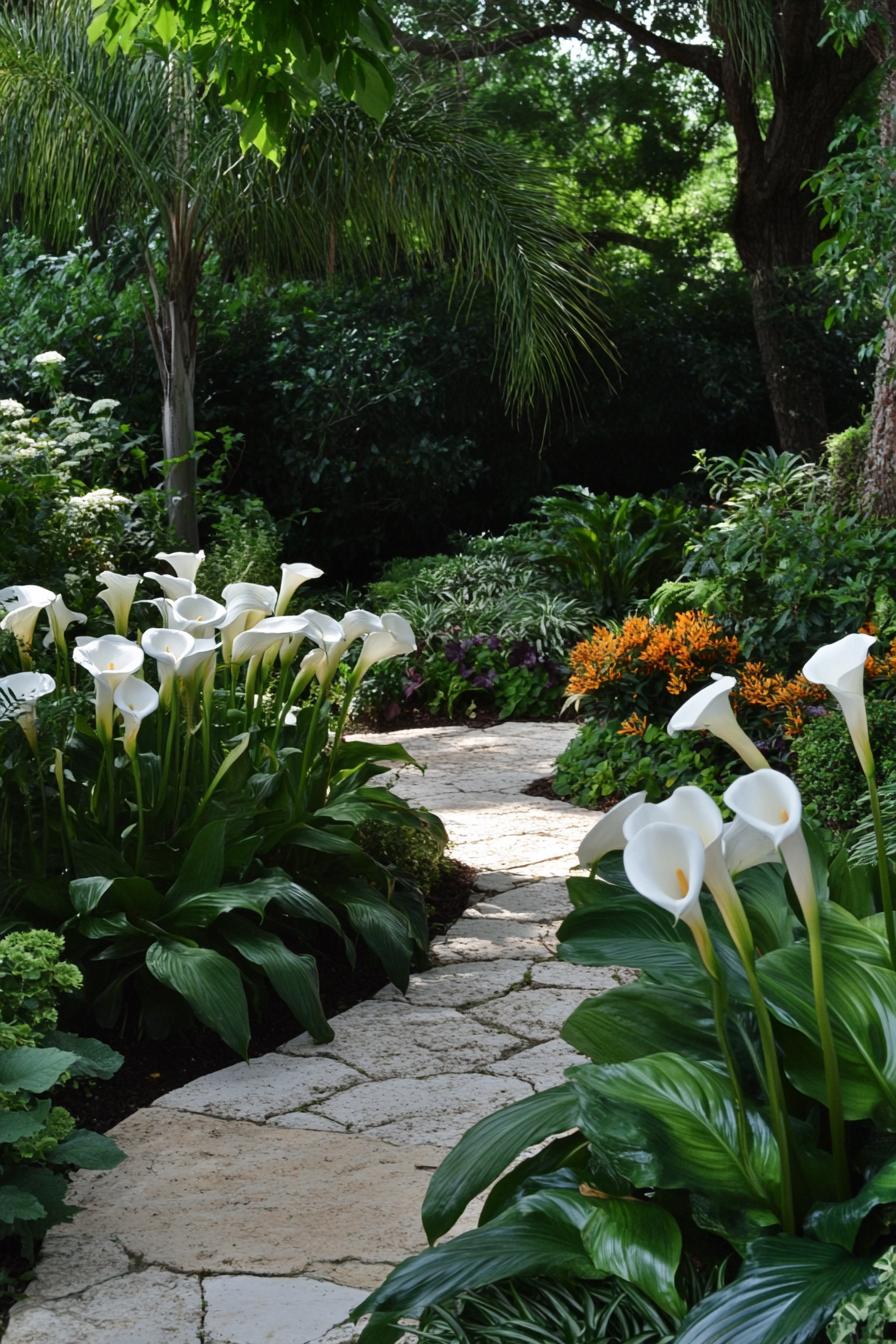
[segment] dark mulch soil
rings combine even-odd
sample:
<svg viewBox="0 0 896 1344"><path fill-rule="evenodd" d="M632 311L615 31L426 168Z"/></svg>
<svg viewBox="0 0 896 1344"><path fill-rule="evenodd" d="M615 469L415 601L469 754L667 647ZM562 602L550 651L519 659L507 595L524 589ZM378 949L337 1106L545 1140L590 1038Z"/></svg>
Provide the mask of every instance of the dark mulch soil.
<svg viewBox="0 0 896 1344"><path fill-rule="evenodd" d="M535 779L521 791L525 795L562 801L554 788L555 776L548 776Z"/></svg>
<svg viewBox="0 0 896 1344"><path fill-rule="evenodd" d="M111 1079L95 1083L88 1089L71 1085L58 1093L57 1100L73 1113L81 1126L103 1132L163 1094L205 1074L235 1063L234 1054L215 1034L197 1025L188 1036L170 1037L162 1041L123 1040L117 1035L101 1032L89 1024L77 1024L84 1033L101 1037L124 1055L124 1064ZM318 957L322 999L329 1017L373 996L388 981L380 963L361 947L356 968L350 973L343 959ZM472 903L475 872L460 863L448 863L428 901L431 935L442 933ZM279 999L271 997L266 1004L263 1018L253 1024L250 1054L254 1057L269 1052L300 1032L298 1024Z"/></svg>

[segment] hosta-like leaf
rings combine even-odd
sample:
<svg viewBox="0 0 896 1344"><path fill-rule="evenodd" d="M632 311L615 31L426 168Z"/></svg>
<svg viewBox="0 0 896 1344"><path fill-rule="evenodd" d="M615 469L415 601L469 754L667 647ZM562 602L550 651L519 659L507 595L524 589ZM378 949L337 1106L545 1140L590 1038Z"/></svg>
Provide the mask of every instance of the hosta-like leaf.
<svg viewBox="0 0 896 1344"><path fill-rule="evenodd" d="M78 1058L74 1053L50 1047L38 1047L22 1046L0 1051L0 1092L24 1091L37 1094L48 1091Z"/></svg>
<svg viewBox="0 0 896 1344"><path fill-rule="evenodd" d="M564 961L594 966L628 966L640 968L667 982L690 985L705 978L693 940L685 927L675 925L669 915L641 897L620 894L618 889L607 887L588 906L577 909L561 924L559 956Z"/></svg>
<svg viewBox="0 0 896 1344"><path fill-rule="evenodd" d="M777 1207L779 1156L771 1130L759 1111L748 1106L749 1161L745 1164L738 1148L735 1104L727 1077L720 1068L672 1054L659 1054L624 1063L604 1066L586 1065L571 1068L569 1078L580 1099L578 1123L600 1152L611 1160L636 1187L692 1190L720 1204L755 1210L760 1220L772 1221Z"/></svg>
<svg viewBox="0 0 896 1344"><path fill-rule="evenodd" d="M213 950L171 942L156 942L146 952L146 966L154 976L185 999L199 1020L216 1032L239 1055L247 1058L250 1033L247 1003L239 971L235 965Z"/></svg>
<svg viewBox="0 0 896 1344"><path fill-rule="evenodd" d="M384 898L371 889L358 886L350 891L341 891L333 897L345 911L352 927L380 960L391 982L403 991L407 988L411 963L414 953L414 942L410 923L405 916L387 903Z"/></svg>
<svg viewBox="0 0 896 1344"><path fill-rule="evenodd" d="M672 986L660 986L647 980L608 991L584 1002L565 1020L561 1036L578 1051L600 1064L617 1063L663 1052L672 1052L696 1059L711 1059L719 1054L712 1013L704 997L697 992Z"/></svg>
<svg viewBox="0 0 896 1344"><path fill-rule="evenodd" d="M851 1252L863 1220L877 1207L887 1204L896 1204L896 1158L889 1161L867 1180L859 1192L851 1199L842 1202L822 1204L813 1209L806 1220L806 1229L819 1240L838 1244Z"/></svg>
<svg viewBox="0 0 896 1344"><path fill-rule="evenodd" d="M530 1185L542 1179L556 1179L561 1171L576 1175L580 1181L586 1179L590 1145L582 1134L577 1131L544 1144L530 1157L517 1162L506 1174L494 1183L487 1195L480 1217L480 1223L487 1223L502 1213L516 1201L530 1192ZM626 1183L625 1189L616 1193L629 1193L631 1187Z"/></svg>
<svg viewBox="0 0 896 1344"><path fill-rule="evenodd" d="M852 1256L841 1247L803 1238L780 1235L756 1238L748 1249L741 1272L731 1284L706 1298L688 1316L674 1344L806 1344L814 1339L842 1300L874 1279L873 1261Z"/></svg>
<svg viewBox="0 0 896 1344"><path fill-rule="evenodd" d="M429 1239L435 1241L453 1226L469 1202L489 1185L521 1152L550 1136L574 1128L577 1122L578 1100L574 1091L567 1083L516 1102L479 1121L469 1129L440 1166L431 1180L423 1205L422 1220Z"/></svg>
<svg viewBox="0 0 896 1344"><path fill-rule="evenodd" d="M118 912L134 918L154 918L161 906L162 898L152 883L142 877L98 877L75 879L70 884L71 903L80 915L89 915L102 904L104 916Z"/></svg>
<svg viewBox="0 0 896 1344"><path fill-rule="evenodd" d="M220 930L229 943L248 961L260 967L281 999L286 1003L298 1021L318 1043L333 1040L334 1033L327 1020L320 1000L319 985L316 962L312 956L296 954L290 950L276 934L253 926L250 922L233 918Z"/></svg>
<svg viewBox="0 0 896 1344"><path fill-rule="evenodd" d="M779 864L763 864L747 870L737 880L737 889L747 913L756 946L760 954L792 943L799 923L788 903L784 871Z"/></svg>
<svg viewBox="0 0 896 1344"><path fill-rule="evenodd" d="M178 876L167 894L166 904L170 906L189 895L214 890L221 885L224 870L223 866L226 831L226 822L219 820L208 823L196 835L181 862Z"/></svg>

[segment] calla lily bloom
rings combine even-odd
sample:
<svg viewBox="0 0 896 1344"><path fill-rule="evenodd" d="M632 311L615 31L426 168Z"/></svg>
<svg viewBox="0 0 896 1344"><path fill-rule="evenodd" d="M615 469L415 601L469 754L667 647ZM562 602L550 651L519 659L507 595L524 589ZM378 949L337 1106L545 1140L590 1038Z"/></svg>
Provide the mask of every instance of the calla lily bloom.
<svg viewBox="0 0 896 1344"><path fill-rule="evenodd" d="M699 835L690 828L663 822L652 822L636 833L623 852L625 870L630 883L645 898L689 924L696 918L701 919L699 901L705 870L704 844Z"/></svg>
<svg viewBox="0 0 896 1344"><path fill-rule="evenodd" d="M159 704L159 693L145 681L132 676L120 682L113 694L113 704L121 713L124 726L123 746L128 756L133 756L136 750L138 732L143 719L156 710Z"/></svg>
<svg viewBox="0 0 896 1344"><path fill-rule="evenodd" d="M189 579L147 570L142 577L155 581L161 588L166 599L173 601L181 597L195 594L196 590L195 583Z"/></svg>
<svg viewBox="0 0 896 1344"><path fill-rule="evenodd" d="M737 778L724 793L724 802L743 822L764 835L780 854L786 865L799 901L804 910L815 905L817 900L807 844L802 831L802 800L797 786L783 773L770 769Z"/></svg>
<svg viewBox="0 0 896 1344"><path fill-rule="evenodd" d="M123 636L127 634L130 613L137 587L142 579L140 575L122 575L109 571L103 571L97 578L107 586L98 592L97 596L109 609L112 615L116 635Z"/></svg>
<svg viewBox="0 0 896 1344"><path fill-rule="evenodd" d="M384 627L381 618L374 613L361 609L354 609L345 613L337 624L340 630L339 636L334 641L325 637L325 646L327 656L326 679L330 680L335 674L339 664L348 648L359 638L383 631Z"/></svg>
<svg viewBox="0 0 896 1344"><path fill-rule="evenodd" d="M281 563L281 580L280 587L276 602L275 615L279 616L285 613L294 593L303 583L322 576L323 571L315 566L303 563Z"/></svg>
<svg viewBox="0 0 896 1344"><path fill-rule="evenodd" d="M302 616L276 616L263 619L250 629L239 633L234 639L231 652L231 661L236 664L240 664L250 658L264 653L273 648L279 649L298 636L305 637L310 629L308 622Z"/></svg>
<svg viewBox="0 0 896 1344"><path fill-rule="evenodd" d="M405 618L395 612L386 612L381 616L382 630L375 630L366 636L355 667L355 675L359 680L371 666L394 657L412 654L417 648L416 637L412 628Z"/></svg>
<svg viewBox="0 0 896 1344"><path fill-rule="evenodd" d="M88 671L94 679L96 698L96 718L98 733L107 741L111 740L113 716L113 695L116 688L124 679L136 673L143 666L144 654L139 645L117 635L108 635L95 639L78 641L73 652L73 661Z"/></svg>
<svg viewBox="0 0 896 1344"><path fill-rule="evenodd" d="M646 799L646 791L639 791L622 800L603 814L582 840L578 850L578 861L580 866L590 868L610 852L623 849L625 845L624 824L627 818L642 806Z"/></svg>
<svg viewBox="0 0 896 1344"><path fill-rule="evenodd" d="M222 596L226 605L226 615L219 627L222 641L222 655L226 663L232 662L232 644L237 635L250 628L274 612L278 594L273 587L245 582L229 584L223 589Z"/></svg>
<svg viewBox="0 0 896 1344"><path fill-rule="evenodd" d="M735 750L752 769L759 769L767 766L766 760L738 723L730 703L730 693L736 685L736 678L714 675L711 684L694 694L677 709L667 725L668 733L675 735L683 731L700 730L710 732Z"/></svg>
<svg viewBox="0 0 896 1344"><path fill-rule="evenodd" d="M65 633L70 625L86 623L87 617L84 613L80 613L69 610L62 595L57 595L54 600L46 609L50 627L43 641L44 647L48 648L54 644L61 650L65 648Z"/></svg>
<svg viewBox="0 0 896 1344"><path fill-rule="evenodd" d="M6 613L0 623L0 629L10 631L15 637L20 647L26 655L30 651L37 621L41 613L52 605L58 595L41 586L28 584L14 586L0 591L0 605L6 608Z"/></svg>
<svg viewBox="0 0 896 1344"><path fill-rule="evenodd" d="M724 824L722 839L722 846L726 866L730 874L734 877L754 866L778 862L779 856L776 847L766 834L756 829L738 816L732 821Z"/></svg>
<svg viewBox="0 0 896 1344"><path fill-rule="evenodd" d="M716 803L704 790L694 786L681 786L666 799L658 804L645 803L629 815L624 823L623 830L626 841L631 841L637 833L648 825L661 822L688 828L698 834L704 846L705 882L720 906L732 896L731 878L725 864L722 841L724 827L722 814Z"/></svg>
<svg viewBox="0 0 896 1344"><path fill-rule="evenodd" d="M864 669L870 646L876 642L876 636L854 632L833 643L821 647L804 665L803 674L811 682L824 685L830 694L838 701L865 776L873 773L874 765L869 737L864 692Z"/></svg>
<svg viewBox="0 0 896 1344"><path fill-rule="evenodd" d="M56 687L54 679L47 674L27 671L0 677L0 720L15 718L33 750L37 749L37 737L35 707L37 700L52 693ZM10 703L10 696L15 703Z"/></svg>
<svg viewBox="0 0 896 1344"><path fill-rule="evenodd" d="M163 552L155 553L154 558L164 561L169 564L178 578L195 584L196 576L199 567L205 559L204 549L194 553L183 551L169 553Z"/></svg>
<svg viewBox="0 0 896 1344"><path fill-rule="evenodd" d="M177 599L170 605L169 616L172 628L183 630L195 637L206 637L218 627L226 619L227 609L222 604L202 595L192 594Z"/></svg>
<svg viewBox="0 0 896 1344"><path fill-rule="evenodd" d="M159 680L160 699L163 706L167 708L171 702L174 680L182 660L193 651L196 643L194 637L185 631L165 628L151 627L143 632L141 643L144 650L156 661Z"/></svg>

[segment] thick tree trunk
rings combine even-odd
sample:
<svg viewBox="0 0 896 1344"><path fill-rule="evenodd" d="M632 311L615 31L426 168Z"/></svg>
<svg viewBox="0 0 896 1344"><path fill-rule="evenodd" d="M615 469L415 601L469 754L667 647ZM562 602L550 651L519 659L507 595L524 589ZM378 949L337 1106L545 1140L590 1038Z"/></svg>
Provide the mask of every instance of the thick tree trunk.
<svg viewBox="0 0 896 1344"><path fill-rule="evenodd" d="M806 358L806 351L811 348L814 334L809 321L794 308L788 292L791 288L800 289L799 277L759 264L749 274L754 327L765 383L775 422L779 449L809 457L817 454L828 432L823 381L819 373Z"/></svg>
<svg viewBox="0 0 896 1344"><path fill-rule="evenodd" d="M173 312L168 325L169 344L166 375L163 381L162 424L163 449L166 472L165 481L169 523L179 543L189 550L197 550L199 545L196 493L197 474L194 450L195 428L194 406L195 342L190 346L189 323Z"/></svg>
<svg viewBox="0 0 896 1344"><path fill-rule="evenodd" d="M896 516L896 321L891 317L885 321L882 346L876 369L870 444L860 485L861 507L866 513L877 516ZM880 119L880 138L882 149L891 153L896 145L896 59L894 47L896 16L891 15L891 30L886 54L887 66L879 97ZM896 258L890 258L891 270L896 274Z"/></svg>

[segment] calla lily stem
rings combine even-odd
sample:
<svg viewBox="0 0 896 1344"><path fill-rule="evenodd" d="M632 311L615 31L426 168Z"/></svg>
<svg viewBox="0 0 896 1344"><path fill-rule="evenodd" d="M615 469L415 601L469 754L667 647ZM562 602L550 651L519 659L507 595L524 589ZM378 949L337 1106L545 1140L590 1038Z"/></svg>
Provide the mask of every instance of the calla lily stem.
<svg viewBox="0 0 896 1344"><path fill-rule="evenodd" d="M803 903L803 912L807 927L812 981L824 1065L837 1199L843 1201L850 1197L850 1185L838 1060L826 1001L821 928L818 905L816 901Z"/></svg>
<svg viewBox="0 0 896 1344"><path fill-rule="evenodd" d="M873 767L866 775L875 833L878 866L885 927L891 963L896 970L896 920L894 916L889 864L879 796Z"/></svg>

